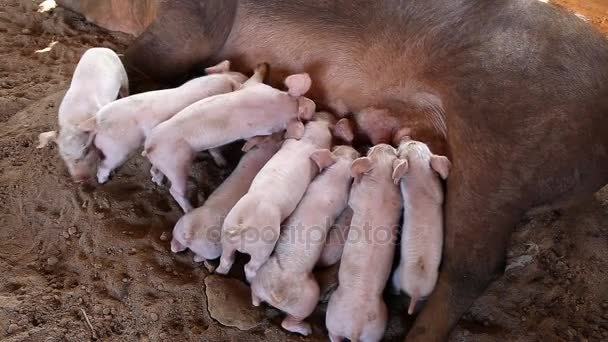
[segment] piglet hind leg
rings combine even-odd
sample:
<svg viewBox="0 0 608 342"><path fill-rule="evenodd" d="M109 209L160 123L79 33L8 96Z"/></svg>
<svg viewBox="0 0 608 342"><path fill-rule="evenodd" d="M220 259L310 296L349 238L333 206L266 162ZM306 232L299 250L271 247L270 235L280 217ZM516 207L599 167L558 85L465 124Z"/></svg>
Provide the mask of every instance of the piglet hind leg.
<svg viewBox="0 0 608 342"><path fill-rule="evenodd" d="M517 208L518 198L505 198L504 194L489 193L478 189L496 189L492 186L478 187L481 177L477 177L476 183L462 179L473 175L466 175L455 169L449 178L445 214L445 244L442 265L438 282L427 303L413 325L407 336L406 341L422 341L426 342L445 341L460 318L485 289L494 277L503 270L509 238L521 214Z"/></svg>
<svg viewBox="0 0 608 342"><path fill-rule="evenodd" d="M220 263L218 267L216 268L215 273L216 273L224 275L228 274L234 263L236 255L236 250L231 248L226 248L225 246L220 259Z"/></svg>
<svg viewBox="0 0 608 342"><path fill-rule="evenodd" d="M248 80L243 83L242 88L250 87L251 86L256 84L263 83L265 78L268 71L268 64L264 63L258 65L254 71L254 73Z"/></svg>

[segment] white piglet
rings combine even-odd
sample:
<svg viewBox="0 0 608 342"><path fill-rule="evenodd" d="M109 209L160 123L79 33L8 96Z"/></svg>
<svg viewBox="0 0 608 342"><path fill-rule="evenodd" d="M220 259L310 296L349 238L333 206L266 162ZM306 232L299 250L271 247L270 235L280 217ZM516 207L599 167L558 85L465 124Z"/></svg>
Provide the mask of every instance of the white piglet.
<svg viewBox="0 0 608 342"><path fill-rule="evenodd" d="M314 120L306 124L304 133L301 139L286 139L281 148L261 170L254 180L248 192L235 206L227 216L222 229L222 254L217 273L226 274L234 263L236 250L251 255L249 263L245 265L245 272L247 279L251 282L257 271L270 256L279 237L281 224L296 208L310 183L318 173L318 168L310 157L316 150L329 149L332 139L330 128L335 122L330 113L317 113Z"/></svg>
<svg viewBox="0 0 608 342"><path fill-rule="evenodd" d="M188 106L198 101L211 96L230 92L240 88L241 84L246 81L247 77L240 73L230 71L230 61L224 61L217 65L206 69L208 75L191 80L177 88L146 92L115 101L103 107L96 116L80 124L81 129L95 134L94 144L104 157L97 171L97 178L99 183L105 183L109 178L111 172L124 163L132 153L143 145L146 137L154 127L170 118ZM152 179L158 184L160 180ZM221 159L215 161L222 163ZM214 153L214 159L218 156Z"/></svg>
<svg viewBox="0 0 608 342"><path fill-rule="evenodd" d="M401 244L401 260L393 276L393 286L397 289L404 291L411 298L408 313L413 314L417 301L430 295L436 284L442 254L443 236L443 209L444 193L440 178L447 179L451 164L447 157L435 155L430 151L427 145L421 142L406 139L401 142L398 150L399 158L403 161L394 168L393 179L400 187L403 199L404 208Z"/></svg>
<svg viewBox="0 0 608 342"><path fill-rule="evenodd" d="M290 91L284 92L262 83L263 76L266 70L266 64L256 70L256 74L243 85L241 89L230 93L213 96L197 102L186 108L173 117L154 128L146 140L144 154L152 164L156 180L165 176L171 181L170 193L186 213L192 209L186 197L187 180L194 155L197 152L215 148L242 139L247 139L257 136L267 135L287 129L287 136L297 137L302 135L304 128L301 120L310 119L314 113L315 105L313 101L302 96L312 85L308 74L290 75L285 82Z"/></svg>
<svg viewBox="0 0 608 342"><path fill-rule="evenodd" d="M304 335L309 335L312 331L310 324L304 321L314 310L319 300L320 293L319 286L312 272L325 245L326 235L332 224L348 204L348 198L352 180L350 169L353 160L359 157L359 153L350 146L337 146L332 150L317 150L310 156L322 171L312 182L295 210L283 225L279 240L271 257L258 271L251 285L253 304L257 306L263 301L288 314L281 324L284 329Z"/></svg>
<svg viewBox="0 0 608 342"><path fill-rule="evenodd" d="M329 300L326 316L326 325L332 342L337 342L347 338L351 341L377 342L383 337L387 322L387 308L382 296L384 289L389 278L394 254L394 248L402 206L402 202L399 191L392 178L393 166L399 162L396 151L391 145L379 144L370 149L367 156L354 160L351 170L354 178L349 200L349 205L353 211L349 235L342 254L339 271L339 285Z"/></svg>
<svg viewBox="0 0 608 342"><path fill-rule="evenodd" d="M202 207L196 209L182 217L174 227L171 249L175 254L189 248L195 253L194 262L202 262L219 258L221 254L221 230L225 217L234 206L248 191L252 181L260 170L280 148L282 141L282 133L280 132L258 141L256 145L248 144L249 149L242 157L235 169L225 181L211 194Z"/></svg>
<svg viewBox="0 0 608 342"><path fill-rule="evenodd" d="M118 95L122 97L128 96L129 88L127 74L121 60L115 52L106 48L91 48L83 54L74 72L70 86L59 107L58 116L59 132L52 131L39 134L39 149L53 141L57 143L60 155L65 163L72 178L77 182L87 181L93 176L99 159L98 151L92 147L93 136L90 132L84 131L79 127L81 123L94 117L103 106L117 99Z"/></svg>

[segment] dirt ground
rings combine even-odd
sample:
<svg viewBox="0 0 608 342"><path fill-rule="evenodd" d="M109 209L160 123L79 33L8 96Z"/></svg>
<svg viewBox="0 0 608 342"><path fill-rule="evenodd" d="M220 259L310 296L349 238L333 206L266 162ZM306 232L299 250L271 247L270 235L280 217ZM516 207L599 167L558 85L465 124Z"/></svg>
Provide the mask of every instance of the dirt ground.
<svg viewBox="0 0 608 342"><path fill-rule="evenodd" d="M154 186L149 180L147 160L135 157L105 186L77 186L70 181L55 148L35 150L38 133L55 128L57 108L79 56L89 47L103 46L124 52L129 36L109 33L85 23L81 18L60 9L47 13L36 13L36 3L29 0L1 0L0 8L0 341L87 341L95 338L105 341L288 341L325 341L322 306L314 316L314 336L305 338L285 333L279 328L280 314L271 308L251 308L248 291L238 271L230 278L210 275L206 268L192 262L192 254L172 255L169 246L171 228L181 214L165 189ZM454 341L607 341L608 335L608 187L578 208L535 217L521 223L513 237L506 274L496 280L463 318L450 339ZM194 180L200 191L200 199L205 198L229 172L216 167L206 154L196 162ZM606 0L562 0L608 33L608 4ZM412 321L404 312L405 298L386 296L392 307L387 340L401 341ZM49 53L34 53L53 41L58 42Z"/></svg>

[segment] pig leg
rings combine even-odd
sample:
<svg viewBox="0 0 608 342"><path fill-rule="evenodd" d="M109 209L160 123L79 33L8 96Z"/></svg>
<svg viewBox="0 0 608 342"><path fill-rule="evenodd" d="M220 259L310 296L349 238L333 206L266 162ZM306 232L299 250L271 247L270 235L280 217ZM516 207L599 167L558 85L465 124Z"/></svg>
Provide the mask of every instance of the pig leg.
<svg viewBox="0 0 608 342"><path fill-rule="evenodd" d="M472 170L468 174L457 167L463 164L456 164L448 182L445 215L445 244L442 265L437 286L409 332L406 341L446 341L451 330L473 302L485 289L495 275L504 270L504 263L510 235L518 220L524 213L518 207L522 196L506 195L502 192L494 191L497 187L483 180L492 181L486 177L480 177Z"/></svg>
<svg viewBox="0 0 608 342"><path fill-rule="evenodd" d="M224 248L220 259L220 263L215 272L216 273L225 275L229 272L233 265L235 260L236 253L236 249L235 249L231 247L227 247L229 248Z"/></svg>
<svg viewBox="0 0 608 342"><path fill-rule="evenodd" d="M150 169L151 178L152 182L159 186L162 186L162 183L164 179L164 175L157 167L153 166Z"/></svg>
<svg viewBox="0 0 608 342"><path fill-rule="evenodd" d="M260 306L262 301L261 300L252 290L251 294L252 298L252 305L256 307Z"/></svg>
<svg viewBox="0 0 608 342"><path fill-rule="evenodd" d="M281 326L286 330L291 332L300 334L304 336L311 335L312 331L311 325L303 320L290 315L287 315L283 321L282 320Z"/></svg>
<svg viewBox="0 0 608 342"><path fill-rule="evenodd" d="M215 164L220 167L225 167L227 166L227 162L225 158L223 156L220 149L218 148L213 148L208 151L214 161Z"/></svg>
<svg viewBox="0 0 608 342"><path fill-rule="evenodd" d="M161 150L157 150L147 155L153 166L168 178L171 183L170 193L180 206L185 213L191 212L192 207L186 196L187 182L190 171L193 155L188 147L179 145L172 148L166 146Z"/></svg>
<svg viewBox="0 0 608 342"><path fill-rule="evenodd" d="M263 83L263 82L268 70L268 65L264 63L259 65L258 65L255 70L253 75L246 81L243 84L241 88L244 88L249 87L256 84Z"/></svg>

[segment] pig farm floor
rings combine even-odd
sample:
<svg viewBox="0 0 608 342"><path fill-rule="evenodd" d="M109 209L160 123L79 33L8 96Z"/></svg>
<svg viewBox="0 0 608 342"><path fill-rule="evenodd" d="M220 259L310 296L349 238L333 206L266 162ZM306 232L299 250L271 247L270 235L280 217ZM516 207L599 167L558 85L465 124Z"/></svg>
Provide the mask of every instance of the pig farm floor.
<svg viewBox="0 0 608 342"><path fill-rule="evenodd" d="M111 182L102 186L77 186L70 181L55 148L35 149L38 133L56 128L57 109L74 67L84 49L102 45L122 52L130 40L127 36L105 32L84 22L82 18L60 9L36 14L36 2L29 0L1 0L0 5L0 341L193 341L325 341L322 304L311 320L314 324L314 335L306 338L285 333L279 327L281 315L269 307L252 308L241 270L227 278L211 275L206 268L192 262L192 254L173 255L168 248L171 230L180 213L165 189L154 186L149 180L147 163L142 157L134 157ZM608 335L608 187L578 208L534 217L522 222L513 237L506 273L494 282L463 318L451 337L451 341L607 341ZM199 200L208 195L230 171L216 168L207 155L202 155L195 165L194 181L200 190ZM401 341L412 321L404 312L405 298L387 296L392 312L386 341ZM589 18L592 23L608 32L608 7L605 0L562 0ZM318 273L326 291L335 286L335 268ZM34 53L53 42L57 42L49 52Z"/></svg>

